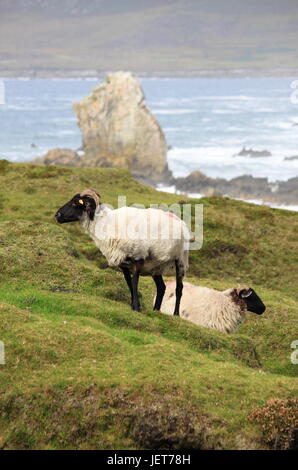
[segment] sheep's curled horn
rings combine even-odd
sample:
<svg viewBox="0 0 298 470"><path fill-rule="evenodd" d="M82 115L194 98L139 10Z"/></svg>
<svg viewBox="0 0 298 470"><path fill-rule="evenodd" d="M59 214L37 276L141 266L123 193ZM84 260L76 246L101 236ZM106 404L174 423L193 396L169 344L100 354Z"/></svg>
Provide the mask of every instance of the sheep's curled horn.
<svg viewBox="0 0 298 470"><path fill-rule="evenodd" d="M241 288L236 289L237 295L242 298L248 298L252 293L252 289L250 288L245 287L241 287Z"/></svg>
<svg viewBox="0 0 298 470"><path fill-rule="evenodd" d="M100 197L101 197L99 193L92 189L85 189L80 195L82 198L86 196L93 198L96 204L96 207L98 207L100 203Z"/></svg>

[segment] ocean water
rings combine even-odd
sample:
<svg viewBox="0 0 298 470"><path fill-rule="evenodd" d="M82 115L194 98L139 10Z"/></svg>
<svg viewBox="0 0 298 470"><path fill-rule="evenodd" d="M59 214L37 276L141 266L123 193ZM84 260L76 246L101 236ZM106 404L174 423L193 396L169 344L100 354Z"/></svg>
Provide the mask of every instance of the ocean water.
<svg viewBox="0 0 298 470"><path fill-rule="evenodd" d="M148 105L158 120L166 136L169 147L168 157L169 165L175 176L186 176L191 170L198 169L212 177L223 177L228 179L245 174L268 177L270 181L285 180L298 175L298 160L284 161L284 157L298 155L298 104L294 104L291 99L293 92L291 84L295 78L215 79L192 78L184 79L147 79L141 80ZM57 147L77 149L81 146L81 134L76 122L76 117L72 109L72 104L88 94L98 83L97 79L81 80L58 80L5 80L6 104L0 106L0 157L13 161L27 161L43 155L50 149ZM271 157L256 158L234 157L244 146L258 150L267 150L273 153Z"/></svg>

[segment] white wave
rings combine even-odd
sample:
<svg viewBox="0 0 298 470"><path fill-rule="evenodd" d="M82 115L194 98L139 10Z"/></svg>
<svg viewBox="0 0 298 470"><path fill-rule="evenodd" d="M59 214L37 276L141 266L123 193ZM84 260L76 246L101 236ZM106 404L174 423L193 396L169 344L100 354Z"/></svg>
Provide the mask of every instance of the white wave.
<svg viewBox="0 0 298 470"><path fill-rule="evenodd" d="M297 124L298 126L298 116L291 116L293 117L289 117L289 119L292 123L293 124Z"/></svg>
<svg viewBox="0 0 298 470"><path fill-rule="evenodd" d="M238 132L243 132L245 129L245 127L229 126L224 130Z"/></svg>
<svg viewBox="0 0 298 470"><path fill-rule="evenodd" d="M269 181L286 180L292 177L298 176L298 160L288 161L284 161L285 154L281 153L274 153L271 157L251 158L235 156L240 150L239 146L209 146L211 147L179 148L173 148L168 153L169 166L176 177L187 176L192 170L200 170L208 176L215 178L220 177L230 180L232 178L246 174L256 177L268 177Z"/></svg>
<svg viewBox="0 0 298 470"><path fill-rule="evenodd" d="M75 131L76 130L60 130L62 131L58 131L55 135L61 136L70 135L79 135L79 130Z"/></svg>
<svg viewBox="0 0 298 470"><path fill-rule="evenodd" d="M151 111L155 114L164 115L173 115L186 114L190 114L197 113L197 110L195 109L183 109L180 108L176 109L155 109Z"/></svg>
<svg viewBox="0 0 298 470"><path fill-rule="evenodd" d="M213 100L224 101L228 100L228 101L232 100L237 101L256 101L265 100L267 99L263 97L259 97L244 95L222 95L220 96L206 96L200 97L200 99L207 100ZM268 99L271 100L271 98Z"/></svg>
<svg viewBox="0 0 298 470"><path fill-rule="evenodd" d="M261 200L253 199L245 200L245 202L247 202L258 205L262 205L267 206L273 208L287 210L293 211L297 211L298 213L298 206L296 205L289 205L279 204L267 202ZM241 200L242 199L238 199L234 198L237 200Z"/></svg>
<svg viewBox="0 0 298 470"><path fill-rule="evenodd" d="M181 195L185 194L185 192L178 190L175 185L170 186L166 186L160 185L156 188L160 191L168 193ZM202 197L203 197L203 195L198 193L187 193L187 196L191 198L195 198L198 199Z"/></svg>
<svg viewBox="0 0 298 470"><path fill-rule="evenodd" d="M161 184L157 186L157 189L160 191L169 193L174 194L176 193L176 187L175 185L169 186L165 186Z"/></svg>
<svg viewBox="0 0 298 470"><path fill-rule="evenodd" d="M63 122L61 123L66 122L77 122L77 119L74 117L55 117L57 118L50 119L49 122L58 123Z"/></svg>
<svg viewBox="0 0 298 470"><path fill-rule="evenodd" d="M282 129L294 131L296 130L294 128L292 122L279 122L272 124L272 125L277 128Z"/></svg>
<svg viewBox="0 0 298 470"><path fill-rule="evenodd" d="M79 131L71 130L58 130L60 131L44 132L38 134L38 137L61 137L69 135L79 135Z"/></svg>
<svg viewBox="0 0 298 470"><path fill-rule="evenodd" d="M297 133L297 129L295 125L295 120L293 119L284 120L272 119L268 118L263 121L263 126L268 128L277 129L287 130L291 131L296 134Z"/></svg>
<svg viewBox="0 0 298 470"><path fill-rule="evenodd" d="M165 132L191 132L195 130L194 128L188 127L164 127L163 130Z"/></svg>
<svg viewBox="0 0 298 470"><path fill-rule="evenodd" d="M247 102L270 102L274 103L277 101L288 101L288 97L267 97L261 96L235 95L199 95L186 98L178 98L172 97L164 99L157 101L148 101L149 105L160 106L169 106L174 104L187 103L194 103L197 101L225 101L230 102L234 101Z"/></svg>
<svg viewBox="0 0 298 470"><path fill-rule="evenodd" d="M246 199L232 198L232 199L258 205L262 205L274 208L293 211L297 211L298 213L298 205L288 205L271 203L262 201L263 200L251 199ZM159 186L157 190L168 193L181 195L184 194L182 191L176 190L176 186ZM204 195L200 193L187 193L187 197L196 199L200 199L205 196Z"/></svg>
<svg viewBox="0 0 298 470"><path fill-rule="evenodd" d="M254 112L261 113L280 113L280 109L276 108L263 107L262 109L262 107L258 107L258 108L254 110Z"/></svg>
<svg viewBox="0 0 298 470"><path fill-rule="evenodd" d="M286 210L297 211L298 213L298 206L296 205L277 205L274 204L270 205L273 209L274 208Z"/></svg>
<svg viewBox="0 0 298 470"><path fill-rule="evenodd" d="M80 99L80 96L74 97L76 96L72 96L66 97L68 96L63 96L61 97L57 97L52 101L58 102L73 103L75 101Z"/></svg>
<svg viewBox="0 0 298 470"><path fill-rule="evenodd" d="M12 162L26 162L31 161L36 158L45 155L50 149L51 148L43 147L34 148L28 147L27 149L23 147L18 148L20 149L16 148L13 150L8 151L0 153L0 159L5 159Z"/></svg>
<svg viewBox="0 0 298 470"><path fill-rule="evenodd" d="M4 110L6 109L10 110L21 111L47 111L51 108L49 106L33 105L30 106L26 105L21 105L23 104L17 105L9 104L3 106Z"/></svg>
<svg viewBox="0 0 298 470"><path fill-rule="evenodd" d="M47 111L54 110L59 111L64 110L69 108L69 103L65 103L64 106L53 106L52 102L49 101L49 105L47 106L42 105L38 104L30 104L32 105L24 104L10 104L2 105L0 109L4 111L8 110L15 111L20 111L24 112L29 111Z"/></svg>
<svg viewBox="0 0 298 470"><path fill-rule="evenodd" d="M211 112L214 114L237 114L241 113L240 108L237 112L237 110L229 109L213 109Z"/></svg>

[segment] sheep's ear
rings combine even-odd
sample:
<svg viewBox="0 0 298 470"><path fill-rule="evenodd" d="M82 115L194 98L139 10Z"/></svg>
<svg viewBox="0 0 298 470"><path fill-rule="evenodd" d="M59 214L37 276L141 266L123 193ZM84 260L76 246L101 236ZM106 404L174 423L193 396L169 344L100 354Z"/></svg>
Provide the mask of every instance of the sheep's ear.
<svg viewBox="0 0 298 470"><path fill-rule="evenodd" d="M238 296L244 299L250 297L252 295L253 291L251 288L239 288L241 289L237 289Z"/></svg>
<svg viewBox="0 0 298 470"><path fill-rule="evenodd" d="M81 192L80 196L84 198L84 197L88 197L93 198L96 204L96 206L99 205L101 196L100 195L98 192L92 189L87 189L82 192Z"/></svg>
<svg viewBox="0 0 298 470"><path fill-rule="evenodd" d="M86 197L85 201L86 201L85 209L90 219L90 220L94 220L94 217L96 209L96 203L93 198L89 197Z"/></svg>

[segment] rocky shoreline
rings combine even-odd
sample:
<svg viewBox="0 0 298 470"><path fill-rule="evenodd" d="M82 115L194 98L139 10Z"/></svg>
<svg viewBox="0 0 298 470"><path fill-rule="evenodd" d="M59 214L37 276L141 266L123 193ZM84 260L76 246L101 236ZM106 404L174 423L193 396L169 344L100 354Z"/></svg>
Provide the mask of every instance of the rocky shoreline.
<svg viewBox="0 0 298 470"><path fill-rule="evenodd" d="M268 178L257 178L250 175L244 175L228 180L217 178L210 178L199 171L195 171L186 177L172 180L172 184L180 191L187 193L198 193L210 196L228 196L245 200L256 199L271 203L279 204L294 205L298 204L298 177L291 178L287 181L277 181L273 183L268 181Z"/></svg>
<svg viewBox="0 0 298 470"><path fill-rule="evenodd" d="M221 178L212 178L207 176L198 170L194 171L185 177L175 178L166 165L161 173L156 177L151 177L136 169L134 171L130 170L135 178L140 182L154 187L158 189L161 186L173 186L180 192L187 194L202 194L208 196L228 196L245 200L256 199L271 203L289 205L298 205L298 176L285 181L269 182L268 178L259 178L248 175L244 175L228 180ZM78 167L118 167L107 160L106 161L101 157L90 159L86 159L84 152L77 152L67 149L54 149L49 152L43 157L37 159L32 163L39 164Z"/></svg>

